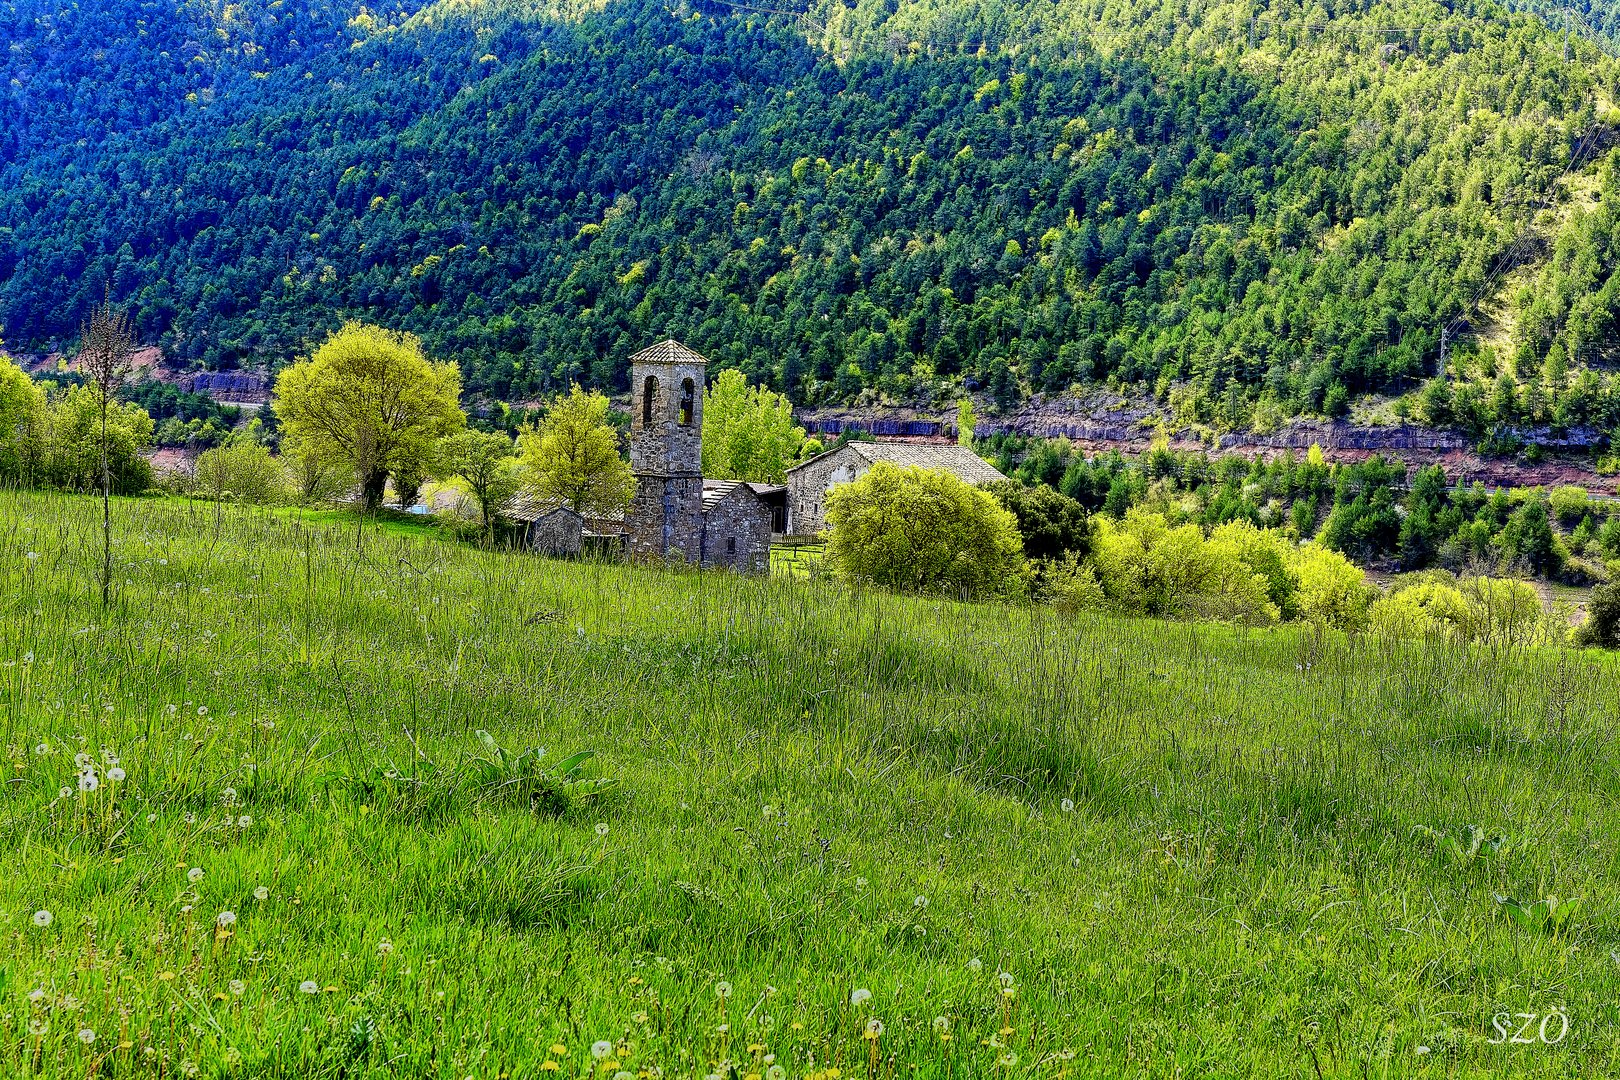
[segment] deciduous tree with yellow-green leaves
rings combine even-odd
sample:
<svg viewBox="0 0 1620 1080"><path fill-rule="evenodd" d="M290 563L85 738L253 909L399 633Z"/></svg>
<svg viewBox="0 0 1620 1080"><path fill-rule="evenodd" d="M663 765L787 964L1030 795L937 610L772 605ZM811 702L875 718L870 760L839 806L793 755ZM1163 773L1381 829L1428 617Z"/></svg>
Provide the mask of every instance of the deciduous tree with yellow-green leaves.
<svg viewBox="0 0 1620 1080"><path fill-rule="evenodd" d="M466 419L459 406L460 374L456 364L432 362L415 336L352 321L333 334L310 357L287 368L277 380L273 405L287 435L297 444L338 457L352 467L369 510L381 503L388 477L396 469L411 469L436 441L463 428Z"/></svg>
<svg viewBox="0 0 1620 1080"><path fill-rule="evenodd" d="M704 395L702 426L702 466L705 477L765 483L784 483L786 470L795 460L806 435L803 429L795 424L789 399L762 386L750 386L743 372L734 368L720 371Z"/></svg>
<svg viewBox="0 0 1620 1080"><path fill-rule="evenodd" d="M524 429L518 440L519 453L531 487L543 498L555 498L581 514L608 513L625 510L634 494L635 482L629 465L620 454L617 433L608 420L609 402L600 392L584 392L576 383L568 395L555 398L540 421Z"/></svg>

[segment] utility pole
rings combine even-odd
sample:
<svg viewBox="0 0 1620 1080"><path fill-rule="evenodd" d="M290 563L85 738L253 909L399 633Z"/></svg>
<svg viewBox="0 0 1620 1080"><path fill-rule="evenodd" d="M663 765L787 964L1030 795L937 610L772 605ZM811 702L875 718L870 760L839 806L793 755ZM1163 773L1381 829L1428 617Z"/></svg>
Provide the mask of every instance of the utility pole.
<svg viewBox="0 0 1620 1080"><path fill-rule="evenodd" d="M1449 350L1450 328L1449 324L1442 327L1440 335L1439 358L1439 366L1437 374L1443 378L1445 376Z"/></svg>

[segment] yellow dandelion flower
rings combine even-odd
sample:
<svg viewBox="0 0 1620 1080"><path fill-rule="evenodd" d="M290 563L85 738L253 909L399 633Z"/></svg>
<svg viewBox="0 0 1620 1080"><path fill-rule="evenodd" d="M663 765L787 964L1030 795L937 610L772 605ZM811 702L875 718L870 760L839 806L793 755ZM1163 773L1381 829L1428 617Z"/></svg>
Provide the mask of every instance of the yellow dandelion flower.
<svg viewBox="0 0 1620 1080"><path fill-rule="evenodd" d="M541 1066L541 1070L545 1072L554 1072L559 1071L560 1067L556 1061L548 1059Z"/></svg>
<svg viewBox="0 0 1620 1080"><path fill-rule="evenodd" d="M999 1035L1006 1036L1014 1034L1015 1030L1013 1027L1005 1026L999 1030Z"/></svg>
<svg viewBox="0 0 1620 1080"><path fill-rule="evenodd" d="M549 1053L555 1056L561 1056L567 1053L566 1047L561 1044L554 1044L549 1047Z"/></svg>
<svg viewBox="0 0 1620 1080"><path fill-rule="evenodd" d="M162 971L157 976L158 980L162 982L168 982L172 981L176 978L176 974L172 971Z"/></svg>
<svg viewBox="0 0 1620 1080"><path fill-rule="evenodd" d="M763 1052L764 1048L762 1044L755 1043L748 1045L747 1050L751 1054Z"/></svg>

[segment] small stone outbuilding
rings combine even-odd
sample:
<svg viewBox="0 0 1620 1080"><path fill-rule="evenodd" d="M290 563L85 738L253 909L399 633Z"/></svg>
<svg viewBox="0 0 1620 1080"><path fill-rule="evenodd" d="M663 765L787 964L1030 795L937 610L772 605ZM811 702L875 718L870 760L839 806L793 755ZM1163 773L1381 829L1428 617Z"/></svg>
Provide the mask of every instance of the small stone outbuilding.
<svg viewBox="0 0 1620 1080"><path fill-rule="evenodd" d="M788 502L787 533L798 536L812 536L825 529L827 496L837 486L859 479L879 460L905 467L913 466L950 473L967 483L981 485L1007 478L966 446L879 441L875 442L850 442L797 465L787 471Z"/></svg>
<svg viewBox="0 0 1620 1080"><path fill-rule="evenodd" d="M583 548L584 518L574 510L558 501L547 501L528 496L518 496L508 507L502 516L523 528L523 543L530 549L540 554L561 557L577 557Z"/></svg>
<svg viewBox="0 0 1620 1080"><path fill-rule="evenodd" d="M751 573L762 573L768 570L772 531L771 508L759 497L752 484L704 479L703 483L701 547L701 566L720 567Z"/></svg>

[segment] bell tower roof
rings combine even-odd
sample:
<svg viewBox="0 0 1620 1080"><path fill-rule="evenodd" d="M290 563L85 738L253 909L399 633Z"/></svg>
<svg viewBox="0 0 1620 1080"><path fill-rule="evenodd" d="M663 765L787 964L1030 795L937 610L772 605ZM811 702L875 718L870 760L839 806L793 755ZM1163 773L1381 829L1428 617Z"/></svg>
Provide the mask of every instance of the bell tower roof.
<svg viewBox="0 0 1620 1080"><path fill-rule="evenodd" d="M705 357L672 338L668 338L632 355L630 361L632 365L657 365L680 366L696 365L700 367L706 367L708 362Z"/></svg>

